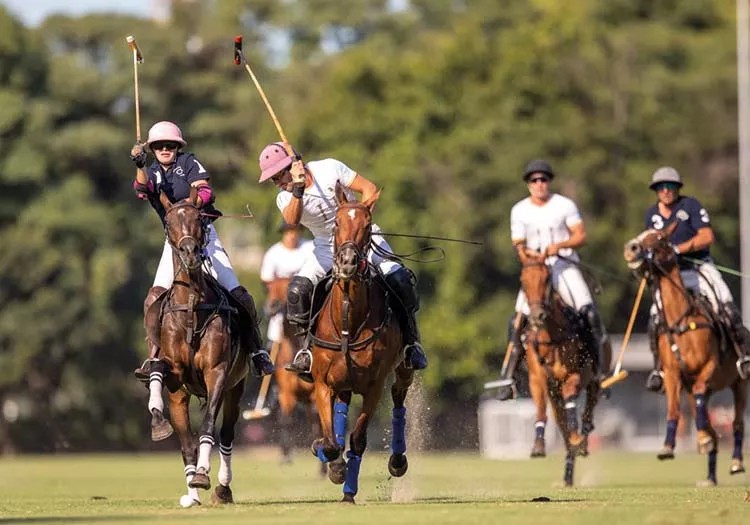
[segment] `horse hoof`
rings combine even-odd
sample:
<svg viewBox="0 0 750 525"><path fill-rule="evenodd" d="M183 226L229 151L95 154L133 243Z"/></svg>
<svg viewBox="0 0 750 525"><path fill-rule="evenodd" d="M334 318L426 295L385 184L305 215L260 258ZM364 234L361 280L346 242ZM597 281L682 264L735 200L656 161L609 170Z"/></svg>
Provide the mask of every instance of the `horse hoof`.
<svg viewBox="0 0 750 525"><path fill-rule="evenodd" d="M730 474L733 475L746 472L743 464L742 461L736 458L733 458L730 468Z"/></svg>
<svg viewBox="0 0 750 525"><path fill-rule="evenodd" d="M211 485L210 478L206 474L202 472L197 472L187 486L191 487L189 488L209 489Z"/></svg>
<svg viewBox="0 0 750 525"><path fill-rule="evenodd" d="M541 458L546 457L546 449L545 442L544 438L536 438L530 456L532 458Z"/></svg>
<svg viewBox="0 0 750 525"><path fill-rule="evenodd" d="M346 464L342 456L340 458L334 461L328 463L328 476L330 481L335 484L339 485L344 483L346 474Z"/></svg>
<svg viewBox="0 0 750 525"><path fill-rule="evenodd" d="M700 480L696 483L696 487L701 488L715 487L717 484L716 480L708 478L709 479Z"/></svg>
<svg viewBox="0 0 750 525"><path fill-rule="evenodd" d="M715 449L715 444L713 439L708 435L703 436L699 436L698 443L698 450L700 454L707 454L711 452Z"/></svg>
<svg viewBox="0 0 750 525"><path fill-rule="evenodd" d="M234 503L233 498L232 490L229 486L225 486L220 484L215 489L211 497L212 503L217 504L230 504Z"/></svg>
<svg viewBox="0 0 750 525"><path fill-rule="evenodd" d="M172 426L159 410L154 409L152 412L151 431L151 439L156 442L163 440L171 436L174 431Z"/></svg>
<svg viewBox="0 0 750 525"><path fill-rule="evenodd" d="M407 457L403 454L392 454L389 459L388 466L389 473L394 477L399 477L403 476L406 472L408 468L408 462Z"/></svg>
<svg viewBox="0 0 750 525"><path fill-rule="evenodd" d="M675 455L674 454L674 450L670 447L665 446L657 455L658 460L670 460L674 459Z"/></svg>
<svg viewBox="0 0 750 525"><path fill-rule="evenodd" d="M346 493L345 493L340 503L344 503L355 504L354 495Z"/></svg>

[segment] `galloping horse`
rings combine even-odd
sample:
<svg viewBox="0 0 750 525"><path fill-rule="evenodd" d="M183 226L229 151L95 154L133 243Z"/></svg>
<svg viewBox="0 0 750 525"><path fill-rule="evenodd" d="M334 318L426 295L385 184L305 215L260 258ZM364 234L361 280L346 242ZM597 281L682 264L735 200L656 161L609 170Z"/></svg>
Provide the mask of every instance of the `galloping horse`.
<svg viewBox="0 0 750 525"><path fill-rule="evenodd" d="M264 310L269 318L281 312L284 317L281 341L273 344L279 345L276 356L274 378L278 388L278 393L280 413L278 419L280 431L280 444L283 458L285 462L291 461L291 453L293 445L292 429L293 425L293 414L297 404L301 404L305 407L314 435L318 433L317 415L313 412L314 406L313 385L301 380L297 374L285 370L284 366L292 361L294 355L299 349L298 338L295 334L295 329L286 319L285 315L287 291L290 279L278 277L267 283L268 293Z"/></svg>
<svg viewBox="0 0 750 525"><path fill-rule="evenodd" d="M699 452L708 454L708 484L716 484L717 435L708 417L707 404L712 393L728 387L732 390L734 401L734 445L730 474L744 472L742 450L744 434L744 413L746 405L747 383L739 377L731 348L732 342L723 336L720 324L712 312L710 304L688 292L682 280L675 253L668 239L679 222L675 221L663 230L647 230L625 243L624 257L630 268L645 276L648 280L659 317L658 352L664 375L664 386L667 403L667 434L663 448L658 455L659 459L673 459L680 408L681 388L688 390L695 417ZM722 345L729 346L729 352L719 352Z"/></svg>
<svg viewBox="0 0 750 525"><path fill-rule="evenodd" d="M169 392L169 408L171 420L179 438L185 469L188 493L180 499L184 507L200 503L198 489L209 489L210 452L214 444L215 425L219 410L223 406L223 420L220 431L220 465L217 486L212 496L214 502L229 503L233 501L230 485L232 477L231 458L235 424L240 414L240 401L248 371L249 339L243 335L234 338L229 334L246 334L236 324L237 305L203 269L203 250L205 235L202 213L196 205L196 193L194 188L188 198L173 205L162 192L160 200L166 211L166 233L173 252L174 278L173 286L163 300L161 330L161 367L164 373L164 382ZM206 411L198 435L199 447L195 443L189 420L189 405L191 394L206 399Z"/></svg>
<svg viewBox="0 0 750 525"><path fill-rule="evenodd" d="M565 304L553 289L550 280L550 271L545 262L545 256L537 252L527 250L522 258L521 284L529 305L530 312L527 323L521 334L521 340L526 352L530 391L537 409L535 426L536 434L532 457L545 456L544 436L546 424L547 398L551 402L558 425L565 440L567 452L564 474L564 481L567 486L572 486L576 455L588 456L588 436L594 428L593 421L594 410L599 398L600 386L596 378L593 360L579 332L577 314ZM582 389L586 392L580 433L576 400Z"/></svg>
<svg viewBox="0 0 750 525"><path fill-rule="evenodd" d="M386 381L395 370L395 380L391 388L393 406L391 454L388 466L391 476L398 477L404 475L407 469L404 401L413 379L413 371L403 365L402 336L389 306L389 292L384 280L367 260L371 239L372 210L380 192L363 202L348 201L341 185L337 182L335 194L339 206L335 215L334 250L331 289L317 316L317 324L311 324L313 362L312 371L316 399L323 437L313 441L312 452L323 462L329 464L329 479L336 484L343 484L343 501L353 503L358 490L358 479L362 456L367 446L367 427L380 399ZM343 458L349 404L353 393L363 397L362 410L351 433L346 463Z"/></svg>

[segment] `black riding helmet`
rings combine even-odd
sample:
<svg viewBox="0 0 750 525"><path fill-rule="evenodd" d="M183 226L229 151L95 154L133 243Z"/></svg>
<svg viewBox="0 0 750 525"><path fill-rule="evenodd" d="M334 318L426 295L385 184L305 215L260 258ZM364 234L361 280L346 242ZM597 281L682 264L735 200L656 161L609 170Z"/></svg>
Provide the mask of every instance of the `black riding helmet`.
<svg viewBox="0 0 750 525"><path fill-rule="evenodd" d="M529 162L526 166L523 176L523 180L527 182L532 174L537 173L543 173L547 175L551 181L555 175L550 165L547 161L540 159L536 159Z"/></svg>

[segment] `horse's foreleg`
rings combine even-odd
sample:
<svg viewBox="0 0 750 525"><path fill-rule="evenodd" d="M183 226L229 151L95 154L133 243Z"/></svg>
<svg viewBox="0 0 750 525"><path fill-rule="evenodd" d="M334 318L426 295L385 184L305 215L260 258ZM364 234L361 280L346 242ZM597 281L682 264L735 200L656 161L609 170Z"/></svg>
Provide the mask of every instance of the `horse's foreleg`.
<svg viewBox="0 0 750 525"><path fill-rule="evenodd" d="M580 448L584 442L584 438L579 432L579 424L576 401L580 391L580 374L574 373L567 376L562 386L562 396L564 405L565 417L565 424L568 431L568 442L573 453L576 454L580 452Z"/></svg>
<svg viewBox="0 0 750 525"><path fill-rule="evenodd" d="M180 502L183 506L190 506L201 503L197 487L193 488L190 484L196 472L197 452L190 426L189 409L189 405L190 395L184 390L180 388L169 394L169 403L171 419L180 442L181 450L184 466L184 472L186 480L187 490L187 494L181 497Z"/></svg>
<svg viewBox="0 0 750 525"><path fill-rule="evenodd" d="M280 433L280 445L283 462L291 462L291 452L293 444L292 432L293 420L293 413L296 403L296 399L291 382L296 379L288 377L292 373L278 367L275 376L278 387L279 405L279 410L278 421Z"/></svg>
<svg viewBox="0 0 750 525"><path fill-rule="evenodd" d="M535 437L534 442L530 456L534 458L546 456L545 434L547 419L547 381L548 383L547 373L537 360L527 360L529 371L529 386L532 399L536 408L535 433Z"/></svg>
<svg viewBox="0 0 750 525"><path fill-rule="evenodd" d="M392 418L392 430L391 449L392 453L389 459L388 468L391 475L395 477L400 477L404 475L408 468L408 462L406 456L406 408L404 404L408 389L413 381L413 369L407 369L401 364L396 370L396 379L391 388L391 395L393 403Z"/></svg>
<svg viewBox="0 0 750 525"><path fill-rule="evenodd" d="M717 436L710 422L708 414L708 404L709 394L707 386L708 381L713 374L715 369L713 362L709 362L700 372L696 378L692 386L691 392L694 399L695 420L698 442L698 449L700 453L707 453L709 454L715 450L717 443Z"/></svg>
<svg viewBox="0 0 750 525"><path fill-rule="evenodd" d="M240 414L240 401L244 391L245 382L242 380L225 394L223 402L223 413L222 424L219 435L220 439L219 451L220 453L220 465L218 475L219 484L215 489L211 500L215 503L233 503L233 497L230 485L232 478L232 462L233 442L235 435L235 427Z"/></svg>
<svg viewBox="0 0 750 525"><path fill-rule="evenodd" d="M730 469L730 474L736 474L745 472L742 453L744 437L744 414L746 406L747 396L747 382L738 379L732 386L732 390L734 402L733 439L733 446L732 461Z"/></svg>
<svg viewBox="0 0 750 525"><path fill-rule="evenodd" d="M152 363L149 381L149 397L148 408L152 417L151 424L151 439L154 441L160 441L169 437L174 432L173 428L169 422L164 416L164 412L163 389L164 379L168 372L166 363L159 361Z"/></svg>
<svg viewBox="0 0 750 525"><path fill-rule="evenodd" d="M658 460L673 459L676 442L676 433L680 415L680 405L681 385L679 371L676 364L671 366L666 363L672 362L663 360L664 366L664 389L667 405L667 428L666 435L663 447L657 455Z"/></svg>
<svg viewBox="0 0 750 525"><path fill-rule="evenodd" d="M367 445L367 430L370 418L376 408L383 386L383 381L377 381L363 397L363 404L361 412L350 435L350 449L347 454L346 473L343 490L344 496L342 502L354 503L354 497L358 491L358 481L360 468L363 455Z"/></svg>
<svg viewBox="0 0 750 525"><path fill-rule="evenodd" d="M331 388L322 382L315 382L315 398L322 435L322 437L314 440L312 446L312 451L315 456L323 462L328 462L334 460L341 456L341 451L335 440L333 426L333 393Z"/></svg>
<svg viewBox="0 0 750 525"><path fill-rule="evenodd" d="M217 416L223 400L227 376L227 364L223 363L218 366L204 373L207 389L206 409L201 427L199 431L199 448L196 474L191 482L191 486L204 489L210 489L210 456L215 440L215 427Z"/></svg>
<svg viewBox="0 0 750 525"><path fill-rule="evenodd" d="M586 397L584 410L582 416L581 432L584 437L584 442L580 454L584 456L588 456L588 436L594 429L593 419L594 411L599 399L601 388L599 382L594 379L588 383L585 389Z"/></svg>

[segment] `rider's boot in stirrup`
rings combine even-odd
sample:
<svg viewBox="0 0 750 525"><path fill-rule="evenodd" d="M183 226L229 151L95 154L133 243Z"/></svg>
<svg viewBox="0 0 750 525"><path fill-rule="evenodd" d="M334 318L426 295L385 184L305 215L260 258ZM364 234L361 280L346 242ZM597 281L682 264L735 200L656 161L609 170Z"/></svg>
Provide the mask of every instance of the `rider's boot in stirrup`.
<svg viewBox="0 0 750 525"><path fill-rule="evenodd" d="M515 371L523 354L523 349L521 343L519 330L516 329L516 316L520 316L520 313L514 313L511 317L508 326L508 347L507 351L510 353L501 370L500 374L499 387L497 393L497 399L502 401L506 400L513 399L516 391L514 377Z"/></svg>
<svg viewBox="0 0 750 525"><path fill-rule="evenodd" d="M415 370L425 369L428 365L427 357L420 341L420 336L416 319L416 313L419 309L419 299L416 288L416 279L411 271L405 267L401 267L385 276L386 283L397 297L391 297L391 305L398 317L403 339L405 343L404 350L404 365Z"/></svg>
<svg viewBox="0 0 750 525"><path fill-rule="evenodd" d="M274 365L268 353L265 349L259 329L259 319L253 298L247 290L242 286L238 286L230 292L235 299L243 306L250 320L250 324L248 328L250 340L253 350L250 359L255 376L260 377L274 373Z"/></svg>
<svg viewBox="0 0 750 525"><path fill-rule="evenodd" d="M300 349L296 354L292 362L285 366L285 370L296 373L304 381L312 383L313 379L311 374L312 360L312 354L309 348L309 338L307 334L313 290L314 286L311 280L302 276L294 276L290 282L287 294L287 320L298 328L298 338L301 342Z"/></svg>
<svg viewBox="0 0 750 525"><path fill-rule="evenodd" d="M750 333L743 323L741 312L733 302L728 302L724 304L724 310L729 322L735 350L738 356L736 363L736 368L741 379L745 380L750 378Z"/></svg>
<svg viewBox="0 0 750 525"><path fill-rule="evenodd" d="M662 392L664 387L663 378L663 373L660 365L658 349L658 341L659 337L658 330L658 319L650 315L648 323L648 331L649 347L652 353L654 362L654 368L649 374L647 378L645 388L649 391L657 393Z"/></svg>
<svg viewBox="0 0 750 525"><path fill-rule="evenodd" d="M167 290L160 286L154 286L150 288L144 301L144 326L147 335L146 339L149 350L149 357L145 359L141 366L134 370L134 374L137 379L145 383L149 382L152 364L159 361L158 357L160 350L158 343L151 342L150 333L159 334L158 324L160 323L159 311L153 311L149 316L149 311L151 307L162 295ZM158 310L158 305L153 308Z"/></svg>

